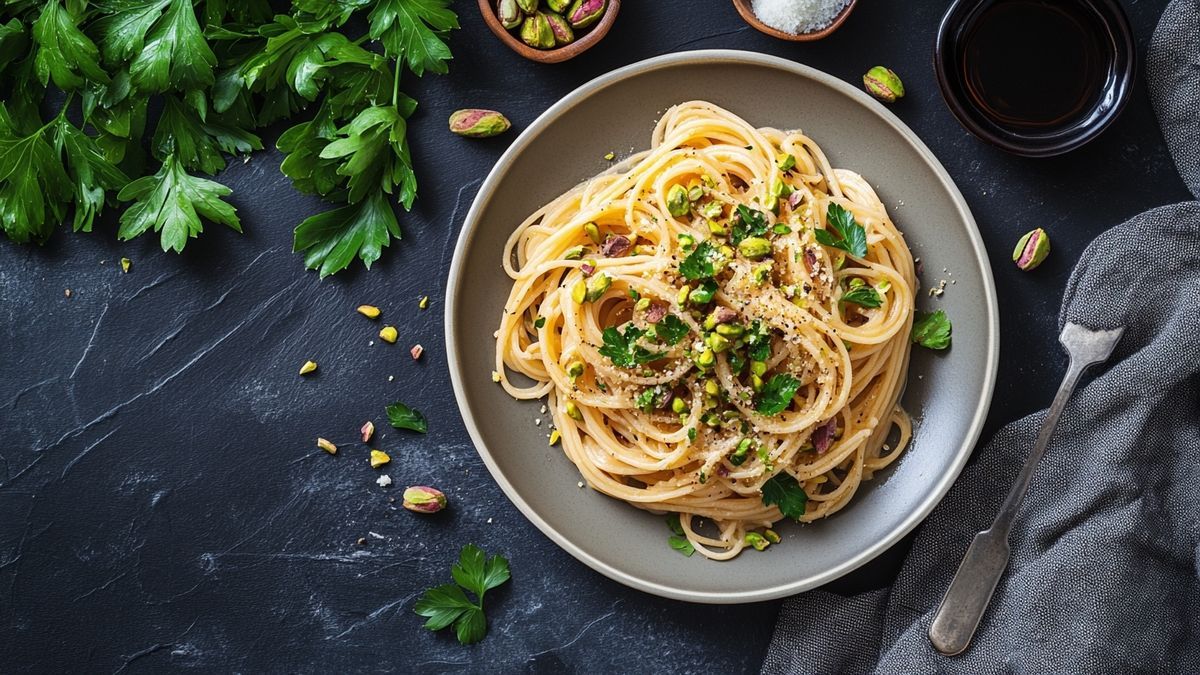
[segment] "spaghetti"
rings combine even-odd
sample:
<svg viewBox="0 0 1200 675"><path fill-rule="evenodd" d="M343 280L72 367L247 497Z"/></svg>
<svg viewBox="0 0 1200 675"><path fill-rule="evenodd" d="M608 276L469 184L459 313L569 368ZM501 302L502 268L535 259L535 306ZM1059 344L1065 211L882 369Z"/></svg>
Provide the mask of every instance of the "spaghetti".
<svg viewBox="0 0 1200 675"><path fill-rule="evenodd" d="M564 450L592 489L650 511L677 513L687 540L707 558L730 559L747 546L778 540L768 528L786 516L808 523L845 508L862 482L897 458L911 437L911 421L897 403L905 384L916 283L912 254L871 186L858 173L832 168L817 143L800 132L755 127L712 103L693 101L670 108L655 127L650 148L574 188L532 214L508 239L502 264L514 283L498 329L495 378L517 400L546 397ZM513 381L512 372L533 380L528 386Z"/></svg>

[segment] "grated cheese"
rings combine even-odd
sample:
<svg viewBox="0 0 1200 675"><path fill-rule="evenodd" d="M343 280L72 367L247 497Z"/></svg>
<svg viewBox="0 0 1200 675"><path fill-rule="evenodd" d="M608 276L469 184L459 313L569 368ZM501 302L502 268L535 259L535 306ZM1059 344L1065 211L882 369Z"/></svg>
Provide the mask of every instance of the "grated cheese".
<svg viewBox="0 0 1200 675"><path fill-rule="evenodd" d="M847 4L849 0L753 0L752 7L754 14L765 24L786 33L799 34L816 31L829 26Z"/></svg>

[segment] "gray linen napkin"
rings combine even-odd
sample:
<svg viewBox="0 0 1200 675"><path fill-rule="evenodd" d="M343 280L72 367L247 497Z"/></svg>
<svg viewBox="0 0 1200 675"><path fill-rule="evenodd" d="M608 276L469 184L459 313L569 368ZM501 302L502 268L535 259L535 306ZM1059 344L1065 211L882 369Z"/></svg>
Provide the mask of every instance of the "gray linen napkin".
<svg viewBox="0 0 1200 675"><path fill-rule="evenodd" d="M893 587L849 597L814 590L785 602L763 669L763 673L909 672L1200 671L1200 465L1194 452L1200 445L1200 201L1152 209L1103 234L1086 249L1068 284L1059 319L1099 329L1125 324L1127 331L1107 367L1069 403L1012 532L1010 566L968 652L956 658L940 657L926 636L931 617L975 532L989 525L1036 437L1044 411L1016 421L997 433L926 521ZM1175 0L1164 14L1152 42L1148 65L1153 100L1178 167L1194 194L1200 194L1200 0Z"/></svg>

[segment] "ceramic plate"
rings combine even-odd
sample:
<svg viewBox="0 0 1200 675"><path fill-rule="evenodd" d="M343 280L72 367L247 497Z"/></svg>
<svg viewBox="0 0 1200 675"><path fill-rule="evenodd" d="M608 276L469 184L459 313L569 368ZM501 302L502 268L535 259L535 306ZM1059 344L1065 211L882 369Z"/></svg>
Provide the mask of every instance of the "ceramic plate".
<svg viewBox="0 0 1200 675"><path fill-rule="evenodd" d="M670 54L622 68L584 85L547 110L505 152L482 185L463 226L450 270L446 306L446 343L453 388L469 434L492 475L515 505L545 534L585 564L622 583L658 595L697 602L728 603L767 600L814 588L853 570L894 544L932 510L958 475L978 437L992 393L998 355L998 321L994 285L981 240L967 204L936 157L902 122L863 92L831 76L787 60L746 52L714 50ZM955 282L939 300L920 292L918 306L946 309L954 324L953 347L942 354L915 347L904 404L916 421L915 441L905 455L861 489L849 506L830 518L810 525L783 524L783 542L762 553L748 551L730 562L712 562L697 554L688 559L668 547L665 519L578 486L579 472L557 447L547 446L547 425L534 426L542 402L516 402L492 381L495 330L511 284L501 268L502 246L514 228L542 204L610 165L602 156L614 150L619 157L648 146L655 120L672 104L701 97L733 111L755 125L802 129L820 144L833 165L861 172L876 188L915 254L923 259L925 288L945 278Z"/></svg>

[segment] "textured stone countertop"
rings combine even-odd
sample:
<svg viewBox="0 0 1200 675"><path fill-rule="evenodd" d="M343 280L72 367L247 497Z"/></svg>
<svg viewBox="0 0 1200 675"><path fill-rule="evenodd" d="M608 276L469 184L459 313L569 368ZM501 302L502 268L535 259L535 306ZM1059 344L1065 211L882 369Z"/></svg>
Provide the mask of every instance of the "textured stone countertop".
<svg viewBox="0 0 1200 675"><path fill-rule="evenodd" d="M152 237L119 244L110 221L89 236L58 233L44 248L0 246L0 671L158 672L167 669L254 672L446 671L743 672L759 668L779 603L714 608L666 600L621 587L571 558L525 521L492 481L464 431L448 381L442 336L444 278L461 220L488 169L516 134L479 143L446 133L446 116L457 107L495 107L508 113L518 131L569 90L605 71L654 55L697 48L737 48L777 54L856 82L871 65L885 64L902 74L909 95L893 108L939 156L971 204L992 259L1003 319L1000 375L985 437L1003 423L1048 404L1064 361L1054 339L1057 307L1068 273L1085 245L1099 232L1147 208L1188 198L1162 141L1142 82L1124 114L1098 141L1065 157L1035 161L1006 155L972 138L956 124L939 96L930 64L934 31L947 2L864 1L833 37L808 45L779 42L746 27L727 0L627 0L612 32L598 47L571 62L547 66L524 61L501 45L484 27L474 2L461 1L451 74L403 84L421 103L409 129L421 187L414 212L400 219L405 232L370 273L356 269L321 282L290 249L293 226L325 205L293 191L271 150L234 162L216 178L232 187L246 234L213 226L181 256L163 254ZM422 629L411 608L423 588L445 582L460 545L471 540L512 560L513 581L488 596L491 634L472 648ZM383 406L397 398L420 406L430 421L427 437L386 430L379 444L394 457L386 472L398 482L442 485L455 505L438 517L418 518L389 502L359 448L330 457L312 446L317 435L348 442L368 417L384 428ZM1052 232L1054 253L1035 274L1016 271L1008 256L1019 235L1037 225ZM887 585L907 545L903 544L831 587L843 592ZM400 345L383 346L353 306L374 303L401 325ZM1126 2L1143 52L1164 1ZM296 370L306 358L320 362L319 374L301 381ZM407 347L419 342L427 349L419 364L410 360ZM116 265L122 255L134 260L128 275ZM431 307L421 313L416 301L427 293Z"/></svg>

